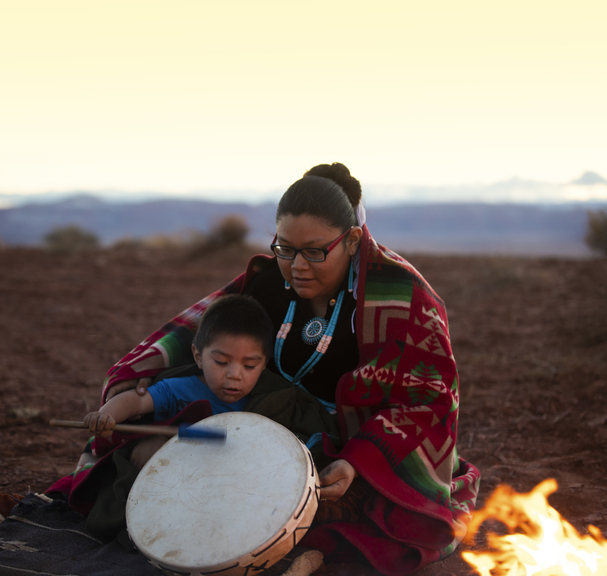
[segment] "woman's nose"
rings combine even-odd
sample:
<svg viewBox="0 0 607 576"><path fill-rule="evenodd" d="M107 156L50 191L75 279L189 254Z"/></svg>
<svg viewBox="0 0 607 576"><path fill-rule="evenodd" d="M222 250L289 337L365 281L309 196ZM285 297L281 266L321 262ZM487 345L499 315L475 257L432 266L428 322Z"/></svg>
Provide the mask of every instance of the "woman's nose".
<svg viewBox="0 0 607 576"><path fill-rule="evenodd" d="M297 253L295 257L292 261L291 267L297 269L304 269L308 267L309 267L309 262L303 257L302 253Z"/></svg>

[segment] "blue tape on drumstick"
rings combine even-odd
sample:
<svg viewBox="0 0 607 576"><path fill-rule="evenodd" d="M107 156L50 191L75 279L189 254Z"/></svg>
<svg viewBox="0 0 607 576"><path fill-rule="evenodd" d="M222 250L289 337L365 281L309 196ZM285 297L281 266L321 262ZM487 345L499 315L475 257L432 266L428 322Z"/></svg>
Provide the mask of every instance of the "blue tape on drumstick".
<svg viewBox="0 0 607 576"><path fill-rule="evenodd" d="M197 439L212 440L225 441L227 436L227 432L225 428L199 427L195 427L190 425L182 424L179 427L178 436L179 438L190 439Z"/></svg>

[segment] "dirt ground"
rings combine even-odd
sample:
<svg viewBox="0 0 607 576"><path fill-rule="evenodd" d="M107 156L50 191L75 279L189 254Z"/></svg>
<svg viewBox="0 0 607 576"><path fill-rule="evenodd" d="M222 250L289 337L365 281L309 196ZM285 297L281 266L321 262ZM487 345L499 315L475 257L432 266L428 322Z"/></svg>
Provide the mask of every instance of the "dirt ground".
<svg viewBox="0 0 607 576"><path fill-rule="evenodd" d="M543 259L488 256L462 257L405 254L447 303L453 346L461 377L459 453L480 468L483 475L480 497L481 504L499 483L507 483L519 491L528 491L545 478L555 477L560 488L550 499L551 504L583 534L590 523L607 532L607 259L585 260ZM99 403L101 383L109 366L165 321L241 272L253 249L238 249L193 260L178 250L162 251L140 248L108 249L86 254L54 255L39 249L9 249L0 250L0 401L0 492L43 492L53 481L72 472L88 436L85 431L49 428L49 418L79 420ZM422 574L471 574L457 554L438 569L426 569Z"/></svg>

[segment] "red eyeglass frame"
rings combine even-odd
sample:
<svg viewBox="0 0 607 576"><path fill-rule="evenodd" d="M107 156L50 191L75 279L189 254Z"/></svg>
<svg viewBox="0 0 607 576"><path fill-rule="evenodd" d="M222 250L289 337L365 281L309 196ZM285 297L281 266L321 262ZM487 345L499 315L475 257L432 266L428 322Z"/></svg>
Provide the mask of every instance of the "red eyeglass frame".
<svg viewBox="0 0 607 576"><path fill-rule="evenodd" d="M327 256L352 229L355 226L351 226L328 246L327 248L318 248L314 247L301 249L289 246L285 246L285 248L288 248L294 251L294 254L292 258L287 258L287 257L278 255L273 249L277 246L283 246L275 243L277 237L277 232L275 235L270 247L277 257L283 259L290 260L294 260L298 253L302 253L302 255L307 261L312 262L322 262L326 261ZM325 257L324 260L308 260L304 255L303 251L308 249L319 250L323 252Z"/></svg>

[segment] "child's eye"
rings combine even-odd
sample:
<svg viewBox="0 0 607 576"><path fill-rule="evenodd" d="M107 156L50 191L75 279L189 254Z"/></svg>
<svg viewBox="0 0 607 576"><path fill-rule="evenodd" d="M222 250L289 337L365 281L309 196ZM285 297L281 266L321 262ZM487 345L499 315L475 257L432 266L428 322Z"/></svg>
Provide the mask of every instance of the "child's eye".
<svg viewBox="0 0 607 576"><path fill-rule="evenodd" d="M227 362L223 361L215 360L215 363L221 366L226 366L227 364Z"/></svg>
<svg viewBox="0 0 607 576"><path fill-rule="evenodd" d="M252 370L256 368L258 366L250 365L245 365L244 367L249 370Z"/></svg>

